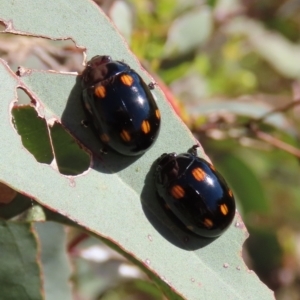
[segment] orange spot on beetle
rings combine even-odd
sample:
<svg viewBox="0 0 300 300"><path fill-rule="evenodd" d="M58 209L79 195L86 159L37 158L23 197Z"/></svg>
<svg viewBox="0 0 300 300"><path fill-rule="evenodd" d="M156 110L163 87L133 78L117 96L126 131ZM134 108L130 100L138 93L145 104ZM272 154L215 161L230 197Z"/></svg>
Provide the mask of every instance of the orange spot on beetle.
<svg viewBox="0 0 300 300"><path fill-rule="evenodd" d="M192 173L193 177L198 181L203 181L205 179L206 175L205 171L204 171L200 168L199 167L194 169L193 168Z"/></svg>
<svg viewBox="0 0 300 300"><path fill-rule="evenodd" d="M228 192L229 196L232 197L233 197L233 193L231 189L229 189Z"/></svg>
<svg viewBox="0 0 300 300"><path fill-rule="evenodd" d="M149 133L151 128L150 123L146 120L144 120L141 125L141 129L144 134L148 134Z"/></svg>
<svg viewBox="0 0 300 300"><path fill-rule="evenodd" d="M170 193L175 199L179 199L184 197L185 193L184 189L179 185L175 185L171 187Z"/></svg>
<svg viewBox="0 0 300 300"><path fill-rule="evenodd" d="M124 130L122 130L120 134L121 138L126 142L129 142L131 139L131 137L128 131Z"/></svg>
<svg viewBox="0 0 300 300"><path fill-rule="evenodd" d="M155 112L156 118L159 119L160 119L160 113L159 109L156 109Z"/></svg>
<svg viewBox="0 0 300 300"><path fill-rule="evenodd" d="M211 219L207 218L205 218L203 222L204 226L208 228L211 228L213 225L213 221Z"/></svg>
<svg viewBox="0 0 300 300"><path fill-rule="evenodd" d="M134 81L133 77L128 74L122 74L120 78L122 83L127 86L131 86L132 85Z"/></svg>
<svg viewBox="0 0 300 300"><path fill-rule="evenodd" d="M229 210L227 205L223 203L223 204L220 205L220 209L222 214L225 215L227 215Z"/></svg>
<svg viewBox="0 0 300 300"><path fill-rule="evenodd" d="M104 133L100 135L100 138L102 142L107 143L109 140L109 136L106 134Z"/></svg>
<svg viewBox="0 0 300 300"><path fill-rule="evenodd" d="M100 98L104 98L106 95L106 88L103 86L101 85L96 87L94 92L96 96Z"/></svg>

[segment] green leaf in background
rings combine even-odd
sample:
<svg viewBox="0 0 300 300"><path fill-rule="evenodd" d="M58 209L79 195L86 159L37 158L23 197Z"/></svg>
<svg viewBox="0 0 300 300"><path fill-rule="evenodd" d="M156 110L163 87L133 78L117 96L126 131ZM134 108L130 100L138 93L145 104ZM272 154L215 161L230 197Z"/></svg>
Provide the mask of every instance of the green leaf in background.
<svg viewBox="0 0 300 300"><path fill-rule="evenodd" d="M162 123L160 135L154 146L141 157L127 157L118 155L112 151L104 157L99 155L100 144L90 129L81 128L80 122L84 116L80 100L81 96L80 79L73 74L66 74L50 71L32 71L20 78L12 73L5 62L1 59L0 70L0 81L3 85L0 113L0 133L5 143L0 149L0 155L6 159L0 161L0 180L31 196L41 204L68 217L112 245L120 252L137 264L158 284L170 299L179 299L183 297L190 300L202 298L221 299L273 299L273 293L259 281L256 275L248 270L241 257L241 248L246 236L246 231L234 225L237 220L241 222L238 213L232 225L224 235L212 242L188 235L175 227L171 227L157 201L153 179L153 163L165 152L185 152L196 142L192 135L171 109L158 87L153 92L162 114ZM6 2L0 9L0 18L5 24L13 24L13 32L45 37L51 39L59 39L72 38L76 44L86 48L88 59L97 54L109 54L115 59L124 60L148 82L153 81L145 72L129 50L127 45L108 20L92 2L85 0L40 2L15 0ZM46 120L56 117L61 118L63 125L84 145L95 154L92 168L80 176L72 177L65 177L48 165L38 163L22 146L20 139L10 123L9 108L15 97L15 88L20 85L33 95L42 108ZM204 151L200 148L198 156L205 157Z"/></svg>
<svg viewBox="0 0 300 300"><path fill-rule="evenodd" d="M43 276L45 293L45 299L60 299L69 300L73 299L72 295L71 278L71 266L66 251L66 236L65 227L57 223L49 222L41 223L37 222L34 226L37 232L39 242L41 246L41 264L43 272Z"/></svg>
<svg viewBox="0 0 300 300"><path fill-rule="evenodd" d="M249 227L249 231L252 237L246 241L247 248L249 253L253 258L253 262L254 266L260 273L263 279L267 278L267 274L270 272L274 273L281 263L281 259L283 251L278 240L278 237L272 232L263 228L255 228L250 225ZM256 251L256 249L262 246L269 251ZM267 282L270 284L272 282Z"/></svg>
<svg viewBox="0 0 300 300"><path fill-rule="evenodd" d="M261 23L257 22L245 17L241 17L229 22L225 30L228 34L244 35L252 47L253 50L262 57L279 72L289 78L299 78L300 72L298 66L300 63L300 46L296 44L293 44L279 34L274 32L268 32Z"/></svg>
<svg viewBox="0 0 300 300"><path fill-rule="evenodd" d="M38 246L31 223L18 223L2 221L0 219L0 284L1 288L0 297L1 300L14 299L31 299L42 300L42 282L38 258Z"/></svg>
<svg viewBox="0 0 300 300"><path fill-rule="evenodd" d="M253 213L267 214L270 209L268 201L267 201L261 181L259 181L258 177L251 168L251 162L244 161L237 156L233 153L225 152L216 158L216 162L217 168L227 180L233 189L237 198L238 198L244 215L247 220L247 215Z"/></svg>
<svg viewBox="0 0 300 300"><path fill-rule="evenodd" d="M212 30L213 25L212 20L212 15L211 8L207 6L201 6L200 8L184 15L176 20L173 24L168 33L168 36L164 51L165 57L171 56L175 54L183 54L194 50L199 47L210 37Z"/></svg>

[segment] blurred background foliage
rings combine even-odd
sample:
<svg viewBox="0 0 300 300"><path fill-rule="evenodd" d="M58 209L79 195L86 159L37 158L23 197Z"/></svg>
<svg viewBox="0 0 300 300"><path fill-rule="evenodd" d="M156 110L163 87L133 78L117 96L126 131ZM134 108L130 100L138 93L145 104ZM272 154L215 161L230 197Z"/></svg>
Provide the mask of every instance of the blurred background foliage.
<svg viewBox="0 0 300 300"><path fill-rule="evenodd" d="M300 82L300 2L296 0L206 0L134 0L126 1L100 0L96 2L112 20L129 43L131 49L167 96L169 102L198 139L213 162L228 181L235 193L239 209L250 235L244 246L243 253L246 263L276 294L276 299L300 299L300 192L299 160L300 156L299 142ZM77 273L74 280L83 299L163 299L161 293L133 266L94 239L88 237L83 244L76 231L70 234L70 251ZM54 41L11 35L2 35L0 46L0 54L15 71L19 65L29 68L52 69L62 71L82 71L82 49L77 49L71 41ZM98 285L101 276L103 286Z"/></svg>

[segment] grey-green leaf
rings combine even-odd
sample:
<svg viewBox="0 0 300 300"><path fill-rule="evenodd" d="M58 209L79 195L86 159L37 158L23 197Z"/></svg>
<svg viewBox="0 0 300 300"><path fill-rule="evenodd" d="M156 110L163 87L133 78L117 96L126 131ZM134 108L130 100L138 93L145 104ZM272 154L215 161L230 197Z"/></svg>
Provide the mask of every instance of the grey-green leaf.
<svg viewBox="0 0 300 300"><path fill-rule="evenodd" d="M53 222L46 222L44 223L36 223L35 227L37 231L39 240L41 247L41 263L43 272L45 295L45 299L50 300L55 300L60 299L69 300L73 299L71 287L71 266L66 251L66 235L64 226Z"/></svg>
<svg viewBox="0 0 300 300"><path fill-rule="evenodd" d="M0 135L5 142L0 149L0 155L6 159L0 161L0 180L7 182L18 190L30 195L43 205L57 211L113 244L118 250L137 263L158 283L169 297L177 298L176 292L189 300L206 298L217 299L273 299L273 293L260 282L256 275L248 270L241 257L241 247L247 232L239 226L234 226L236 221L242 223L238 214L230 229L221 237L211 243L187 235L172 225L171 221L166 219L157 202L153 180L153 163L164 152L186 152L196 141L165 100L159 88L154 89L154 94L161 112L162 120L161 132L155 145L143 156L133 158L123 157L112 152L100 159L95 158L92 168L82 175L75 177L65 177L50 166L38 163L23 147L19 137L11 125L9 109L15 98L16 85L22 85L43 107L42 112L47 120L51 118L61 118L63 123L77 139L85 145L94 153L99 153L100 145L90 129L81 128L80 121L84 116L80 103L80 80L75 75L35 71L27 76L18 78L10 71L5 62L1 61L0 70L1 91L0 114ZM1 5L0 18L16 31L54 39L61 38L72 38L77 44L87 48L88 57L98 54L109 54L115 59L124 60L140 73L147 83L151 80L130 52L127 45L107 19L91 1L83 0L66 1L62 0L37 2L32 0L24 1L19 0L9 1L0 0ZM199 150L199 155L205 157L203 150Z"/></svg>
<svg viewBox="0 0 300 300"><path fill-rule="evenodd" d="M25 300L32 300L30 299L42 300L41 287L42 283L38 258L38 246L34 234L32 226L30 223L18 223L2 221L0 219L0 287L1 285L0 299Z"/></svg>

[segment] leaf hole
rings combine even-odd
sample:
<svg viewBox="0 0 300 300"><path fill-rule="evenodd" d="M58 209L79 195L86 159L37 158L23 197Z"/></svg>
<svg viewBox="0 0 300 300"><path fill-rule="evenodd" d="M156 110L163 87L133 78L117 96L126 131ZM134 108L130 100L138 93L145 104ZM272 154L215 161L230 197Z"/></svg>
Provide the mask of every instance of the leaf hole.
<svg viewBox="0 0 300 300"><path fill-rule="evenodd" d="M49 136L49 134L46 122L44 118L39 117L37 111L30 105L15 105L12 109L12 120L15 128L17 132L21 137L22 143L25 148L33 155L38 162L48 164L52 163L53 157L52 148Z"/></svg>
<svg viewBox="0 0 300 300"><path fill-rule="evenodd" d="M39 163L50 164L62 174L74 176L82 173L89 168L91 159L89 153L84 150L75 139L60 123L56 122L49 127L45 119L39 116L33 105L26 105L15 105L12 109L12 119L15 129L20 136L24 147L32 154Z"/></svg>
<svg viewBox="0 0 300 300"><path fill-rule="evenodd" d="M27 91L21 88L17 88L17 91L18 105L27 105L31 104L35 105L36 103L36 102Z"/></svg>
<svg viewBox="0 0 300 300"><path fill-rule="evenodd" d="M82 63L84 59L83 55L84 49L78 48L71 39L61 40L52 40L41 37L34 37L6 33L0 36L0 57L7 61L8 64L12 70L17 71L18 67L21 66L27 69L46 70L50 70L66 72L81 72L83 68ZM0 27L0 31L4 31ZM4 26L0 23L2 27Z"/></svg>

